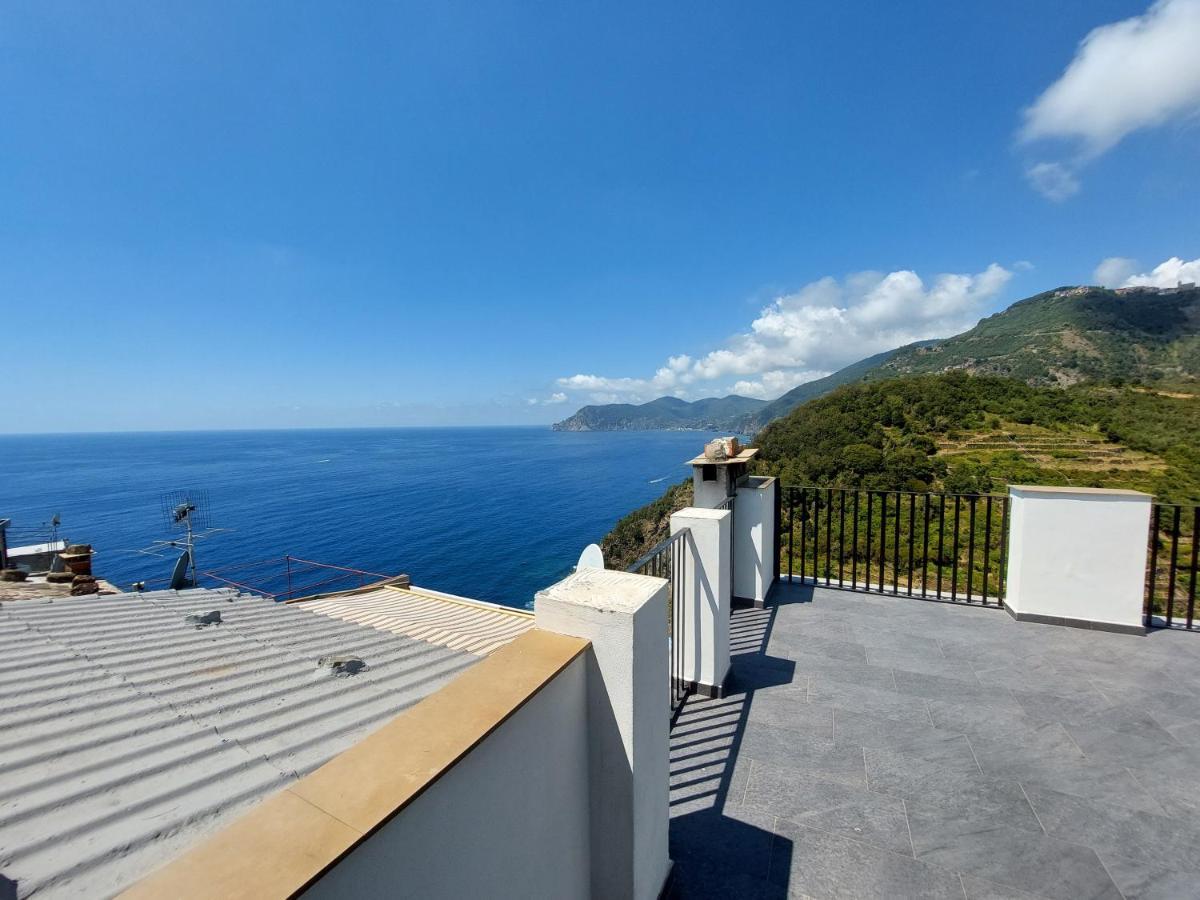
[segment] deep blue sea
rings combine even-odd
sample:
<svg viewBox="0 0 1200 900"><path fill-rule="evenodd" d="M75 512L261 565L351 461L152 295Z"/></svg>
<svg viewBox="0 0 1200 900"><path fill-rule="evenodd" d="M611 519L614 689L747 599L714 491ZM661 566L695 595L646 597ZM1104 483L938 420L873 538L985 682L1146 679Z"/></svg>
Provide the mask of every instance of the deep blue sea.
<svg viewBox="0 0 1200 900"><path fill-rule="evenodd" d="M171 561L136 552L170 536L161 509L162 493L179 489L207 491L213 524L228 529L203 541L196 550L199 569L231 573L227 567L289 555L386 574L408 573L418 585L514 606L530 605L535 592L568 573L586 544L599 540L623 514L653 499L690 473L684 465L712 435L696 432L558 433L545 428L409 428L381 429L151 433L0 436L0 515L26 534L60 513L60 536L95 546L94 572L124 590L134 581L167 578ZM282 562L238 570L255 586L275 577L269 590L281 591Z"/></svg>

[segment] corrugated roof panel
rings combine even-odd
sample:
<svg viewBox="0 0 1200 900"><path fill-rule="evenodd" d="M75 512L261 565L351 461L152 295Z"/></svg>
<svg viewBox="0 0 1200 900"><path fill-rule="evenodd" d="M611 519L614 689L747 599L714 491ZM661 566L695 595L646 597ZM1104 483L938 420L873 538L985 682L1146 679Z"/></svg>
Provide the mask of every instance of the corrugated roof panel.
<svg viewBox="0 0 1200 900"><path fill-rule="evenodd" d="M328 616L478 655L485 656L512 640L534 625L530 613L443 595L411 587L385 586L371 590L330 598L308 601L296 604Z"/></svg>
<svg viewBox="0 0 1200 900"><path fill-rule="evenodd" d="M0 873L18 883L18 896L103 896L115 893L231 819L259 799L311 771L475 662L477 655L314 613L303 604L283 605L230 591L196 590L17 602L0 605L0 640L6 648L0 672ZM365 659L368 669L340 678L317 666L319 657L348 654ZM187 614L220 610L223 623L199 628L184 622Z"/></svg>

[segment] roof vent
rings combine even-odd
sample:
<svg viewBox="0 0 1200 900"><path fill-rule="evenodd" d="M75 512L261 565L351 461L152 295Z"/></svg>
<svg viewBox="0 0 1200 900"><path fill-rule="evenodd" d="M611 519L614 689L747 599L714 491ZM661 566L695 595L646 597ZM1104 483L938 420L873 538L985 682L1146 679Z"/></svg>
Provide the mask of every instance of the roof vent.
<svg viewBox="0 0 1200 900"><path fill-rule="evenodd" d="M363 659L353 656L325 656L318 659L318 669L328 670L329 674L343 677L357 674L369 668Z"/></svg>

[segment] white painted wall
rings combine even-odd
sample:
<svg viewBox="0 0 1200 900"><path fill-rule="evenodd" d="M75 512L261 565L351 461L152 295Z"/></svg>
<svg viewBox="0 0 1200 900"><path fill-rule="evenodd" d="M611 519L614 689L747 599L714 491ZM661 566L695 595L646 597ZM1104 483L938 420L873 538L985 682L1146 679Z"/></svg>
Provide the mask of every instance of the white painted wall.
<svg viewBox="0 0 1200 900"><path fill-rule="evenodd" d="M753 476L747 479L745 484L737 489L733 522L734 596L740 599L753 601L757 607L762 607L777 574L774 570L774 546L777 539L777 525L774 505L778 482L776 478Z"/></svg>
<svg viewBox="0 0 1200 900"><path fill-rule="evenodd" d="M586 715L587 654L578 658L417 799L351 853L304 894L306 898L456 898L584 898L590 896L590 861L589 762Z"/></svg>
<svg viewBox="0 0 1200 900"><path fill-rule="evenodd" d="M729 570L731 555L731 512L727 510L688 508L672 514L670 522L672 536L686 528L691 530L684 547L684 619L683 676L709 694L718 693L728 674L730 666L730 630L731 590Z"/></svg>
<svg viewBox="0 0 1200 900"><path fill-rule="evenodd" d="M1140 492L1095 489L1010 486L1010 540L1006 579L1006 604L1017 614L1053 617L1137 628L1142 625L1143 597L1152 496Z"/></svg>
<svg viewBox="0 0 1200 900"><path fill-rule="evenodd" d="M593 650L587 654L587 714L591 819L591 897L617 900L657 900L670 868L668 853L669 793L669 724L668 585L664 579L616 571L585 569L536 594L534 619L538 628L591 640Z"/></svg>

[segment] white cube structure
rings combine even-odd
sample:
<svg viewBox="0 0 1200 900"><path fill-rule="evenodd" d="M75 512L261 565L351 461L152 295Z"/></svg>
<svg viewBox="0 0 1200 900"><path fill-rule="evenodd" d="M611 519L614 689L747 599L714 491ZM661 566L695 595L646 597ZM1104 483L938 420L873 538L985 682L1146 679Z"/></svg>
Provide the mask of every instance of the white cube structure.
<svg viewBox="0 0 1200 900"><path fill-rule="evenodd" d="M536 628L591 640L587 676L589 767L591 818L591 897L653 900L660 896L671 866L668 856L669 794L669 721L668 584L664 579L611 570L582 569L535 595Z"/></svg>
<svg viewBox="0 0 1200 900"><path fill-rule="evenodd" d="M771 477L749 476L737 487L733 523L733 597L737 600L750 602L757 608L764 608L767 595L777 578L776 565L777 517L776 494L779 489L778 479Z"/></svg>
<svg viewBox="0 0 1200 900"><path fill-rule="evenodd" d="M689 534L683 542L684 566L682 607L684 632L683 665L682 678L698 692L710 697L724 697L725 685L730 669L731 557L731 523L734 515L728 510L688 508L672 514L670 519L671 535L688 528Z"/></svg>
<svg viewBox="0 0 1200 900"><path fill-rule="evenodd" d="M1009 541L1005 606L1016 619L1143 634L1144 594L1152 496L1138 491L1085 488L1010 485Z"/></svg>

